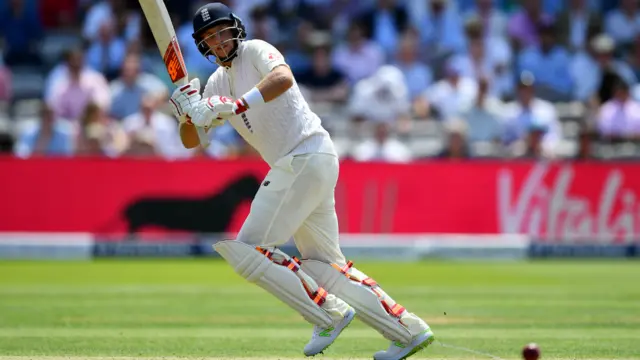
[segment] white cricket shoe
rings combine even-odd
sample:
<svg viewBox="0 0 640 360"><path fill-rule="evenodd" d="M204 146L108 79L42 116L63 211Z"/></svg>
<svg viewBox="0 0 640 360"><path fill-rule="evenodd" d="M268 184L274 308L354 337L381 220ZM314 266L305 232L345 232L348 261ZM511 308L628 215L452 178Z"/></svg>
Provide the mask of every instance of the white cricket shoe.
<svg viewBox="0 0 640 360"><path fill-rule="evenodd" d="M406 344L394 340L386 351L379 351L374 354L374 360L402 360L411 356L430 345L435 339L434 334L428 326L427 328L414 337L410 343Z"/></svg>
<svg viewBox="0 0 640 360"><path fill-rule="evenodd" d="M354 318L356 313L353 308L349 307L343 319L337 324L328 328L323 328L317 325L314 326L313 334L311 339L304 348L304 354L307 356L313 356L321 353L330 346L344 329L351 323Z"/></svg>

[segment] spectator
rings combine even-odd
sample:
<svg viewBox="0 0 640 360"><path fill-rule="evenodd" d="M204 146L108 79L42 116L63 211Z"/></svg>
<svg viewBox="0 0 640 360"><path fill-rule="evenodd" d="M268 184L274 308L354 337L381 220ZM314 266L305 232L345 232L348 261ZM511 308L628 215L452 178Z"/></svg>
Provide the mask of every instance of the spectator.
<svg viewBox="0 0 640 360"><path fill-rule="evenodd" d="M233 159L242 156L242 153L246 151L244 140L239 135L229 122L225 122L222 126L215 128L211 137L211 143L205 150L207 155L213 158L220 159Z"/></svg>
<svg viewBox="0 0 640 360"><path fill-rule="evenodd" d="M67 78L69 74L69 63L76 60L72 59L76 56L84 57L84 53L82 49L78 47L65 50L62 57L62 61L57 64L48 74L46 78L44 87L43 92L44 92L43 96L45 100L51 98L53 85L58 83L62 80ZM82 64L82 71L89 69L83 61Z"/></svg>
<svg viewBox="0 0 640 360"><path fill-rule="evenodd" d="M633 73L636 79L640 79L640 33L635 39L632 47L627 55L623 60L629 66Z"/></svg>
<svg viewBox="0 0 640 360"><path fill-rule="evenodd" d="M545 124L539 124L535 123L530 125L524 140L521 144L523 148L514 150L514 155L517 157L529 159L543 159L547 157L545 153L543 145L544 137L548 130Z"/></svg>
<svg viewBox="0 0 640 360"><path fill-rule="evenodd" d="M408 33L402 37L400 42L397 57L395 64L403 73L409 91L409 95L412 101L433 83L433 75L431 69L425 64L419 60L418 45L418 41L415 36Z"/></svg>
<svg viewBox="0 0 640 360"><path fill-rule="evenodd" d="M90 46L86 55L88 65L105 75L108 80L112 80L116 77L119 70L122 66L127 50L126 42L115 33L115 24L111 21L107 20L101 24L97 38Z"/></svg>
<svg viewBox="0 0 640 360"><path fill-rule="evenodd" d="M84 38L89 42L93 42L98 40L100 29L104 23L111 23L114 27L114 33L128 42L138 39L140 35L141 23L142 19L140 13L136 11L129 11L127 7L127 0L102 0L95 3L89 10L85 18L82 33Z"/></svg>
<svg viewBox="0 0 640 360"><path fill-rule="evenodd" d="M491 95L489 91L489 83L487 79L481 78L478 83L478 95L475 103L470 110L462 115L466 122L466 134L469 141L473 143L479 142L490 143L495 143L501 140L504 126L502 116L504 105L497 97Z"/></svg>
<svg viewBox="0 0 640 360"><path fill-rule="evenodd" d="M331 49L330 42L322 40L313 49L312 66L304 71L296 75L296 80L299 85L308 91L309 95L308 99L312 102L325 102L342 103L346 101L349 89L346 77L331 64Z"/></svg>
<svg viewBox="0 0 640 360"><path fill-rule="evenodd" d="M308 6L309 11L305 16L306 20L312 22L315 28L326 30L330 30L335 22L341 21L337 18L341 15L351 18L351 11L354 7L363 6L371 5L372 0L357 2L354 4L348 4L354 2L349 0L304 0L305 6ZM360 14L365 11L357 11L356 14Z"/></svg>
<svg viewBox="0 0 640 360"><path fill-rule="evenodd" d="M76 155L87 156L103 156L116 157L122 154L128 145L128 139L121 126L115 121L108 117L106 111L94 103L89 103L86 107L80 120L81 129L77 140Z"/></svg>
<svg viewBox="0 0 640 360"><path fill-rule="evenodd" d="M231 8L234 12L239 18L243 19L243 23L249 36L252 36L253 32L253 26L252 22L251 13L255 8L262 7L268 9L271 2L271 0L245 0L241 1L233 1ZM203 4L196 2L191 4L193 7L190 11L190 13L195 13L197 8ZM192 27L190 20L184 24Z"/></svg>
<svg viewBox="0 0 640 360"><path fill-rule="evenodd" d="M466 12L464 18L466 20L479 18L483 26L483 36L490 38L502 38L506 36L507 17L505 15L496 5L497 0L475 0L475 9L471 9Z"/></svg>
<svg viewBox="0 0 640 360"><path fill-rule="evenodd" d="M142 97L146 94L151 94L159 99L166 99L168 96L168 90L162 81L153 74L141 72L141 65L139 56L130 53L126 58L123 64L120 77L110 83L110 89L111 95L113 99L110 114L114 118L120 120L139 111L141 106Z"/></svg>
<svg viewBox="0 0 640 360"><path fill-rule="evenodd" d="M193 152L184 148L181 143L178 131L178 124L174 118L158 111L158 107L159 103L157 97L148 94L143 97L140 111L125 118L122 122L122 126L125 132L131 137L133 145L133 153L138 154L147 153L141 151L148 147L152 148L154 154L161 156L166 159L172 159L189 157Z"/></svg>
<svg viewBox="0 0 640 360"><path fill-rule="evenodd" d="M374 137L365 139L354 147L351 155L355 161L364 162L369 162L374 161L396 163L406 163L412 161L412 155L408 147L398 140L390 135L390 124L385 122L379 122L374 124Z"/></svg>
<svg viewBox="0 0 640 360"><path fill-rule="evenodd" d="M12 97L12 92L11 73L9 69L2 64L2 60L0 58L0 102L8 102Z"/></svg>
<svg viewBox="0 0 640 360"><path fill-rule="evenodd" d="M301 0L288 0L284 1L280 0L272 0L268 7L269 7L271 15L275 17L279 26L279 34L285 39L293 39L298 32L298 28L301 22L308 22L313 23L313 10L309 5L307 1Z"/></svg>
<svg viewBox="0 0 640 360"><path fill-rule="evenodd" d="M111 104L111 98L108 84L103 75L96 71L85 67L84 64L84 56L81 50L75 49L68 54L66 66L58 68L57 72L51 79L48 96L45 100L47 104L54 112L55 116L73 121L78 121L85 109L90 102L96 103L102 109L108 109Z"/></svg>
<svg viewBox="0 0 640 360"><path fill-rule="evenodd" d="M88 125L84 131L76 153L75 154L76 157L102 157L106 156L102 144L103 138L107 136L104 125L97 123Z"/></svg>
<svg viewBox="0 0 640 360"><path fill-rule="evenodd" d="M356 122L368 121L377 122L385 122L392 123L405 121L408 119L410 111L410 102L408 90L402 72L396 67L389 65L385 65L378 70L374 75L357 83L354 89L349 105L350 112Z"/></svg>
<svg viewBox="0 0 640 360"><path fill-rule="evenodd" d="M594 33L598 33L602 32L602 19L598 12L588 8L587 0L569 0L568 7L560 13L557 19L557 31L560 42L563 46L573 52L581 51L585 49L587 45L587 41L589 37L589 32Z"/></svg>
<svg viewBox="0 0 640 360"><path fill-rule="evenodd" d="M4 61L8 66L29 65L39 65L41 62L40 56L38 52L39 42L43 34L43 31L40 19L36 11L32 7L28 7L24 0L8 0L0 9L0 43L3 39L5 43Z"/></svg>
<svg viewBox="0 0 640 360"><path fill-rule="evenodd" d="M268 7L264 5L255 7L251 10L250 15L251 33L249 33L250 38L263 40L273 44L278 43L278 23L274 18L270 16Z"/></svg>
<svg viewBox="0 0 640 360"><path fill-rule="evenodd" d="M144 128L132 134L131 133L129 146L124 154L129 157L155 157L160 155L157 151L156 144L156 140L153 133L152 129L148 128Z"/></svg>
<svg viewBox="0 0 640 360"><path fill-rule="evenodd" d="M414 26L419 31L421 42L429 50L430 60L437 61L454 53L464 50L464 39L462 25L462 20L454 4L449 0L429 0L429 6L424 17L419 20Z"/></svg>
<svg viewBox="0 0 640 360"><path fill-rule="evenodd" d="M473 78L463 75L461 65L453 59L449 59L445 69L445 78L437 82L428 88L414 103L414 111L418 117L434 117L445 121L450 119L470 110L476 102L478 91L478 84Z"/></svg>
<svg viewBox="0 0 640 360"><path fill-rule="evenodd" d="M312 23L305 21L301 21L297 29L296 35L290 38L282 37L282 41L278 45L279 50L284 54L288 65L294 73L311 66L311 59L309 55L309 46L312 34L314 34L315 30ZM292 41L288 39L294 39Z"/></svg>
<svg viewBox="0 0 640 360"><path fill-rule="evenodd" d="M457 55L453 61L459 64L462 76L473 78L477 81L481 78L486 78L489 82L491 94L496 96L505 97L513 93L513 84L511 64L511 51L508 44L503 38L497 37L487 37L483 36L484 30L481 18L467 18L465 26L465 31L467 48L465 53Z"/></svg>
<svg viewBox="0 0 640 360"><path fill-rule="evenodd" d="M361 21L363 25L365 36L378 44L389 58L395 52L401 35L408 29L409 21L406 8L396 0L377 0L377 7L367 12L362 16Z"/></svg>
<svg viewBox="0 0 640 360"><path fill-rule="evenodd" d="M557 43L556 39L555 28L551 23L542 23L539 28L538 34L540 41L539 45L534 45L530 46L521 53L518 59L518 72L531 72L536 80L536 91L538 96L549 101L566 101L570 99L573 89L573 81L569 70L571 59L568 51Z"/></svg>
<svg viewBox="0 0 640 360"><path fill-rule="evenodd" d="M592 160L595 158L594 155L593 143L597 140L597 133L587 128L583 128L580 132L578 136L578 150L574 160Z"/></svg>
<svg viewBox="0 0 640 360"><path fill-rule="evenodd" d="M561 129L556 109L553 104L547 101L536 97L534 88L535 84L535 79L532 74L526 72L520 75L517 87L517 100L505 106L504 114L505 118L505 130L503 134L504 143L508 146L515 148L521 143L525 141L530 131L534 129L544 129L545 131L542 140L542 150L545 157L552 157L556 156L558 143L561 138Z"/></svg>
<svg viewBox="0 0 640 360"><path fill-rule="evenodd" d="M15 146L15 155L22 158L27 158L35 155L54 156L73 156L75 144L76 127L68 121L60 118L48 107L44 105L39 123L28 123L17 136L17 142Z"/></svg>
<svg viewBox="0 0 640 360"><path fill-rule="evenodd" d="M507 27L507 31L516 53L521 49L531 46L538 45L539 41L538 32L538 27L544 22L549 22L552 20L551 16L543 12L542 5L540 0L521 0L522 8L510 17Z"/></svg>
<svg viewBox="0 0 640 360"><path fill-rule="evenodd" d="M620 4L619 8L610 11L605 17L605 30L608 35L612 37L615 42L620 46L626 46L630 45L638 34L638 29L640 26L640 13L638 10L638 0L620 0Z"/></svg>
<svg viewBox="0 0 640 360"><path fill-rule="evenodd" d="M355 84L356 82L374 74L378 68L384 64L384 54L381 48L375 43L366 39L363 32L362 25L354 21L350 26L347 38L347 43L338 46L335 51L333 61L337 69L347 76L351 84Z"/></svg>
<svg viewBox="0 0 640 360"><path fill-rule="evenodd" d="M347 37L348 30L353 22L353 19L357 19L368 10L370 10L373 4L373 0L360 1L344 0L330 0L330 5L325 13L323 11L323 15L327 20L322 28L330 29L334 38L343 39ZM409 2L410 5L413 2Z"/></svg>
<svg viewBox="0 0 640 360"><path fill-rule="evenodd" d="M640 102L631 98L628 84L619 77L614 81L613 88L613 98L605 102L600 109L597 120L597 127L601 138L608 141L615 141L636 140L640 139Z"/></svg>
<svg viewBox="0 0 640 360"><path fill-rule="evenodd" d="M439 158L454 160L468 159L470 156L469 146L467 140L467 128L464 122L457 120L451 120L445 125L446 133L446 144L444 150L440 153Z"/></svg>
<svg viewBox="0 0 640 360"><path fill-rule="evenodd" d="M609 79L620 76L630 85L637 83L637 78L628 64L614 58L613 54L615 47L615 43L612 38L604 34L600 34L591 39L588 48L586 52L580 52L574 56L570 68L571 74L575 83L574 94L574 99L585 102L591 102L593 106L597 106L611 98L612 94L611 85Z"/></svg>

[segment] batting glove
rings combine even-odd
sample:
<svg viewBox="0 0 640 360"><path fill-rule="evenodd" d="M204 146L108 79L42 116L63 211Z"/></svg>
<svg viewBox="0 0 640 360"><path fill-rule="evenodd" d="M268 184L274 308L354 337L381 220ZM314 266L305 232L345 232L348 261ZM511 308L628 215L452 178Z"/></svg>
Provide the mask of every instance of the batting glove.
<svg viewBox="0 0 640 360"><path fill-rule="evenodd" d="M191 118L191 122L196 126L208 128L222 125L226 119L236 114L236 106L234 101L229 98L221 96L213 96L202 100L192 107L188 114Z"/></svg>
<svg viewBox="0 0 640 360"><path fill-rule="evenodd" d="M201 101L202 97L200 93L200 82L198 78L194 78L188 84L178 88L174 91L170 99L170 101L174 115L181 121L188 121L186 116L195 105Z"/></svg>

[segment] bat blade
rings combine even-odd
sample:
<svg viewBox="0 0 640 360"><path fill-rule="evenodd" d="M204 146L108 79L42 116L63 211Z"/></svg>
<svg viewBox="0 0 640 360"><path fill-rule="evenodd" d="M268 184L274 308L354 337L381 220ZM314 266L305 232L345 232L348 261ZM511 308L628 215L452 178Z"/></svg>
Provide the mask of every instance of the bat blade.
<svg viewBox="0 0 640 360"><path fill-rule="evenodd" d="M178 86L186 85L189 81L188 74L184 60L168 10L162 0L139 0L139 2L157 45L170 78L173 83ZM201 145L205 147L209 145L209 139L204 128L196 127Z"/></svg>
<svg viewBox="0 0 640 360"><path fill-rule="evenodd" d="M188 81L188 77L183 57L181 53L179 45L175 36L171 40L163 56L163 60L165 64L168 73L172 82L177 85L185 85Z"/></svg>

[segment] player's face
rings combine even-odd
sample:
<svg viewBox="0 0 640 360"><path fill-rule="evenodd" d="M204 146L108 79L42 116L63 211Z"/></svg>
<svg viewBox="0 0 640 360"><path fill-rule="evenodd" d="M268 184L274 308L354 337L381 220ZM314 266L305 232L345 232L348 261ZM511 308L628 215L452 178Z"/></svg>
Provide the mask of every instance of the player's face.
<svg viewBox="0 0 640 360"><path fill-rule="evenodd" d="M204 40L211 50L214 56L218 58L226 58L232 51L234 46L233 29L229 24L220 24L208 30L204 34Z"/></svg>

